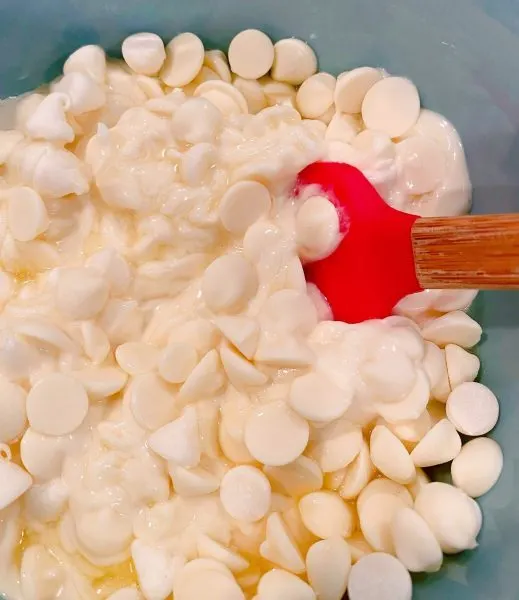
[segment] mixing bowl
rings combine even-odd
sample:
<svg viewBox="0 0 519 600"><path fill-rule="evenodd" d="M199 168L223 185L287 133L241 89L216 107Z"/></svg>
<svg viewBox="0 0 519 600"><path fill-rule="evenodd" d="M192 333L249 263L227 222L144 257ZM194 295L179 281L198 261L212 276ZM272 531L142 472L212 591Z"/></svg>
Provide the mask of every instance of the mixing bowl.
<svg viewBox="0 0 519 600"><path fill-rule="evenodd" d="M384 66L390 73L408 75L420 89L424 105L447 116L458 129L465 143L474 189L474 212L519 212L519 3L515 0L220 0L211 3L207 0L39 0L2 0L0 7L0 97L22 93L56 76L64 58L81 44L94 43L116 52L127 33L153 30L168 40L179 31L193 31L202 37L207 47L226 47L237 31L250 27L263 29L275 39L293 35L307 40L318 53L321 69L335 73L359 65ZM506 463L499 484L482 501L485 519L478 550L448 559L443 569L436 575L416 578L415 599L420 600L517 600L519 596L519 575L516 562L519 555L519 481L515 480L516 459L519 455L519 362L516 355L519 344L519 295L512 293L480 293L473 310L486 331L479 350L483 366L480 379L495 391L501 402L501 419L493 435L502 444Z"/></svg>

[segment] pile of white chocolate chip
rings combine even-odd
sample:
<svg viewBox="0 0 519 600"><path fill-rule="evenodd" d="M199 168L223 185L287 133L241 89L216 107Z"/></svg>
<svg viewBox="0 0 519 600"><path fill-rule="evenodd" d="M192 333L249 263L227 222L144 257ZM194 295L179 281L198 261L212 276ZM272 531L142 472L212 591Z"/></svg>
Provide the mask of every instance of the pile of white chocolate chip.
<svg viewBox="0 0 519 600"><path fill-rule="evenodd" d="M428 291L405 298L387 319L354 325L332 321L326 302L315 288L306 284L302 264L330 254L342 238L332 204L314 188L293 199L290 192L299 169L318 159L348 162L360 168L390 205L422 215L456 215L469 210L470 187L462 146L455 130L442 116L421 108L417 88L408 80L368 66L334 76L317 70L316 55L305 42L290 38L273 43L263 32L247 29L233 39L227 53L205 49L197 35L183 32L166 45L153 33L133 34L122 43L123 61L108 61L100 46L82 46L66 60L62 76L47 89L18 99L14 129L0 132L0 587L12 600L340 600L347 590L349 600L411 600L411 572L437 572L444 555L476 547L483 516L474 498L488 492L500 475L503 455L496 441L483 437L498 421L498 400L488 388L475 382L480 360L468 351L480 341L481 327L465 313L476 292ZM452 485L429 481L424 468L451 462ZM459 434L475 438L463 445Z"/></svg>

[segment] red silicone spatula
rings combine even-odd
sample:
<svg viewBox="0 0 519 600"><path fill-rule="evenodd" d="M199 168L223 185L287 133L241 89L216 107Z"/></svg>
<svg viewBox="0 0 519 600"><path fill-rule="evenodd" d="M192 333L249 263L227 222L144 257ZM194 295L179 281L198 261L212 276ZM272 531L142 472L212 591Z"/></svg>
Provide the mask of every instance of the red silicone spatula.
<svg viewBox="0 0 519 600"><path fill-rule="evenodd" d="M307 280L316 284L328 301L335 319L352 323L388 316L397 302L408 294L427 289L455 288L462 289L482 289L519 288L519 215L493 215L422 218L396 210L387 205L374 188L358 169L343 163L316 162L306 167L298 176L295 193L299 195L306 186L317 186L335 205L339 214L343 239L337 248L328 258L305 265Z"/></svg>

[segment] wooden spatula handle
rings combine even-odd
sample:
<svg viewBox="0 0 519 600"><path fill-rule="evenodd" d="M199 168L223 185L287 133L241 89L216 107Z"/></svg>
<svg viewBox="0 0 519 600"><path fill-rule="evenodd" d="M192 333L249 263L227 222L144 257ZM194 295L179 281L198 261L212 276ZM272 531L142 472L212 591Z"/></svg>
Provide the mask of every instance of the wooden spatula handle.
<svg viewBox="0 0 519 600"><path fill-rule="evenodd" d="M441 288L508 289L519 288L519 214L503 214L499 215L471 215L459 217L418 218L412 228L412 242L417 276L421 287L435 289Z"/></svg>

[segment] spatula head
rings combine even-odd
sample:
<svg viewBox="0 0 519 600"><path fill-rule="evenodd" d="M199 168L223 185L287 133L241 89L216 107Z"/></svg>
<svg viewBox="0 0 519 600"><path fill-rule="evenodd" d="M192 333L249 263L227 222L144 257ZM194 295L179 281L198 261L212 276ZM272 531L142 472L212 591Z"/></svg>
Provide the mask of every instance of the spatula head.
<svg viewBox="0 0 519 600"><path fill-rule="evenodd" d="M344 163L316 162L306 167L298 176L295 191L296 197L308 186L317 186L337 208L341 225L342 240L335 251L327 258L305 265L306 278L318 287L329 303L335 319L351 323L388 316L397 302L408 294L421 290L415 271L411 235L411 229L417 217L389 207L370 183L358 169Z"/></svg>

